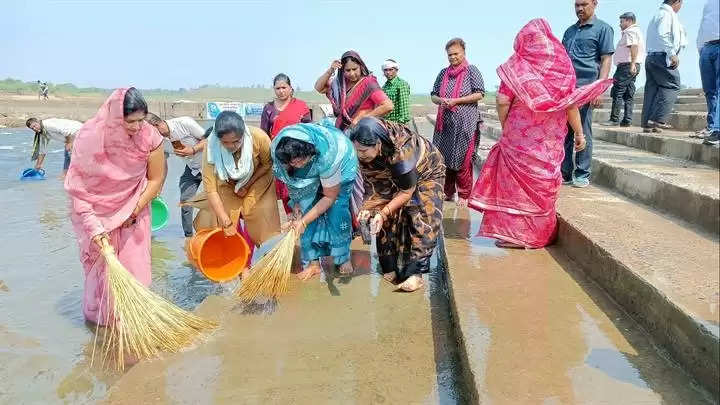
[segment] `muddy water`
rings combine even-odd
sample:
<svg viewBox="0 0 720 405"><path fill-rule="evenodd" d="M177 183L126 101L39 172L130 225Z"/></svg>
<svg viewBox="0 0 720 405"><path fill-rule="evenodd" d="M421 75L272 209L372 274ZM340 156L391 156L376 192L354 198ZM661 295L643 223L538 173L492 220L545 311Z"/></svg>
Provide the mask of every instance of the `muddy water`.
<svg viewBox="0 0 720 405"><path fill-rule="evenodd" d="M47 157L48 181L28 183L17 181L20 170L31 165L28 160L31 138L29 131L0 129L0 254L0 403L239 403L438 403L447 404L464 403L455 338L452 332L444 270L435 266L425 293L409 294L398 293L373 270L377 262L362 245L354 246L353 261L359 270L353 278L336 278L333 272L305 284L293 280L290 295L279 302L240 308L227 296L236 284L212 284L186 264L178 212L173 212L168 227L154 234L152 245L153 269L153 289L181 306L222 322L222 329L201 347L151 362L141 363L122 373L107 372L88 365L92 333L80 313L83 279L74 236L68 220L67 202L59 178L62 161L60 146ZM168 180L162 196L172 205L179 198L176 184L183 165L176 159L171 159Z"/></svg>

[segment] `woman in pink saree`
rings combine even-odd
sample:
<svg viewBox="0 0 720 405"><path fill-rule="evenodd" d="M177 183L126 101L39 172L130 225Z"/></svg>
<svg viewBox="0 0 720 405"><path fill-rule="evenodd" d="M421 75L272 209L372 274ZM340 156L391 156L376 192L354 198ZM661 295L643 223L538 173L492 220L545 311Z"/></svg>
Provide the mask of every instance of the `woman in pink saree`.
<svg viewBox="0 0 720 405"><path fill-rule="evenodd" d="M81 261L85 275L83 310L86 319L97 324L103 324L108 318L106 295L106 265L99 249L100 240L105 236L114 248L120 261L142 284L149 286L151 281L150 244L151 231L148 204L160 192L165 176L165 157L161 146L163 138L155 128L143 121L147 112L147 105L139 91L134 88L115 90L102 106L94 117L85 123L76 135L73 151L73 158L64 184L71 200L71 220L78 240Z"/></svg>
<svg viewBox="0 0 720 405"><path fill-rule="evenodd" d="M497 97L497 109L502 128L501 140L492 148L471 194L469 206L484 213L479 234L497 239L497 246L512 248L541 248L551 243L555 237L556 225L555 202L562 183L560 168L564 155L563 145L568 123L575 132L575 149L582 150L585 144L578 108L601 95L612 83L611 79L598 81L583 87L575 88L576 77L573 66L561 42L554 37L548 23L542 19L534 19L521 29L515 40L514 47L515 53L497 69L501 82Z"/></svg>

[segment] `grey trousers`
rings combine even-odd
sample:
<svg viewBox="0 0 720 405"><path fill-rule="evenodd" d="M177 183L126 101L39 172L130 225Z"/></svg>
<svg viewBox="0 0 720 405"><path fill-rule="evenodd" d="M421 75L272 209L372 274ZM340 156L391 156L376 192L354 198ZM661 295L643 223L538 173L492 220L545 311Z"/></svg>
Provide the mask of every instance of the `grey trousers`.
<svg viewBox="0 0 720 405"><path fill-rule="evenodd" d="M180 178L179 182L180 194L180 201L183 202L195 196L199 187L202 182L202 173L198 173L198 175L193 175L191 170L187 165L184 172ZM194 232L193 227L193 207L183 206L181 209L181 220L184 233L186 237L193 236Z"/></svg>
<svg viewBox="0 0 720 405"><path fill-rule="evenodd" d="M667 67L666 58L665 53L652 53L647 56L645 65L646 73L646 81L644 89L644 97L641 124L645 128L649 120L666 124L668 120L679 94L680 86L680 76L678 70Z"/></svg>

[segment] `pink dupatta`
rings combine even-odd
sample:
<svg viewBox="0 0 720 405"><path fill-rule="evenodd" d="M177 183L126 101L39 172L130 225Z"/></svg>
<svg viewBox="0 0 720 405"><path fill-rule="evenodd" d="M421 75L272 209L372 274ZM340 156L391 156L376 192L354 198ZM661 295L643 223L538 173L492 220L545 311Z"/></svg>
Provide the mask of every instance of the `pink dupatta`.
<svg viewBox="0 0 720 405"><path fill-rule="evenodd" d="M497 73L502 81L510 88L512 92L532 110L536 112L550 112L564 110L574 105L580 107L601 95L612 83L612 79L598 80L588 85L576 89L576 76L571 60L561 42L554 36L548 23L543 19L534 19L524 26L516 37L514 44L514 54L503 64L497 68Z"/></svg>
<svg viewBox="0 0 720 405"><path fill-rule="evenodd" d="M517 35L514 46L515 52L497 71L502 81L499 97L509 90L514 96L501 139L491 150L474 187L469 202L470 207L485 212L479 234L531 248L546 246L554 238L556 227L555 205L561 182L560 167L564 154L563 144L567 133L567 109L573 106L579 107L602 94L612 83L612 79L597 81L589 85L576 89L575 71L564 47L553 35L547 22L540 18L529 22Z"/></svg>
<svg viewBox="0 0 720 405"><path fill-rule="evenodd" d="M469 64L466 60L457 66L450 66L445 70L438 93L441 98L459 98L462 87L469 68ZM447 109L454 111L456 107L449 108L442 106L438 106L438 110L436 120L436 132L442 132L443 128L443 123L444 111ZM447 89L450 78L456 78L455 84L453 89L452 94L447 94Z"/></svg>
<svg viewBox="0 0 720 405"><path fill-rule="evenodd" d="M154 127L144 123L137 134L129 136L124 127L123 104L126 89L117 89L104 103L95 116L84 124L77 134L73 146L73 158L65 180L65 188L71 199L71 219L78 241L81 261L85 274L83 310L86 319L102 325L110 319L107 297L107 283L105 273L105 263L92 239L96 234L107 233L119 259L138 281L147 286L151 281L150 256L150 215L147 207L138 214L136 224L126 228L120 226L130 216L147 184L147 168L150 152L160 146L163 138Z"/></svg>
<svg viewBox="0 0 720 405"><path fill-rule="evenodd" d="M72 212L81 218L80 228L76 227L76 232L85 234L90 237L103 232L108 232L120 226L132 213L147 182L147 157L162 142L162 138L155 128L144 123L139 133L130 137L124 128L123 105L124 97L127 89L116 89L101 107L95 116L84 124L75 136L73 158L65 180L65 188L72 199Z"/></svg>

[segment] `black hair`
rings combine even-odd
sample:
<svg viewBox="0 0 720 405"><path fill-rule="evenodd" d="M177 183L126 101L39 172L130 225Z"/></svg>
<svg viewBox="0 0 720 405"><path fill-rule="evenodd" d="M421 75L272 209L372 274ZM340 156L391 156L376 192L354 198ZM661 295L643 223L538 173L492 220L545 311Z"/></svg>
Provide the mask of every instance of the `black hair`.
<svg viewBox="0 0 720 405"><path fill-rule="evenodd" d="M145 114L149 113L147 104L142 95L140 91L133 87L130 87L126 92L124 97L123 104L123 116L126 117L135 112L141 111Z"/></svg>
<svg viewBox="0 0 720 405"><path fill-rule="evenodd" d="M34 117L30 117L32 118L27 119L26 123L26 127L28 127L29 128L32 123L40 123L42 122L38 119Z"/></svg>
<svg viewBox="0 0 720 405"><path fill-rule="evenodd" d="M245 124L243 119L240 115L233 111L222 111L217 117L215 121L214 128L216 133L219 138L231 133L235 133L238 137L245 133Z"/></svg>
<svg viewBox="0 0 720 405"><path fill-rule="evenodd" d="M379 142L381 142L381 153L386 156L391 155L394 151L394 146L389 142L388 130L383 126L381 121L374 117L364 117L354 126L346 131L346 135L352 141L367 147L375 146Z"/></svg>
<svg viewBox="0 0 720 405"><path fill-rule="evenodd" d="M160 117L153 113L149 112L148 112L145 117L145 121L154 126L155 126L159 124L164 121Z"/></svg>
<svg viewBox="0 0 720 405"><path fill-rule="evenodd" d="M682 1L683 0L664 0L664 4L671 5L671 6Z"/></svg>
<svg viewBox="0 0 720 405"><path fill-rule="evenodd" d="M310 143L289 137L283 137L278 143L275 150L275 158L284 164L289 164L293 159L300 158L312 157L316 155L317 151L314 145Z"/></svg>
<svg viewBox="0 0 720 405"><path fill-rule="evenodd" d="M210 126L205 132L203 136L203 138L207 139L212 133L214 129L214 126Z"/></svg>
<svg viewBox="0 0 720 405"><path fill-rule="evenodd" d="M277 85L277 82L280 81L286 82L289 85L287 86L292 86L289 76L283 73L280 73L276 75L273 80L273 86Z"/></svg>

